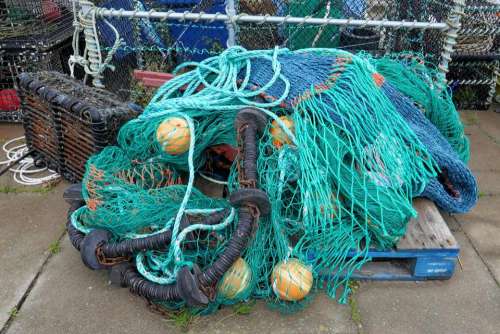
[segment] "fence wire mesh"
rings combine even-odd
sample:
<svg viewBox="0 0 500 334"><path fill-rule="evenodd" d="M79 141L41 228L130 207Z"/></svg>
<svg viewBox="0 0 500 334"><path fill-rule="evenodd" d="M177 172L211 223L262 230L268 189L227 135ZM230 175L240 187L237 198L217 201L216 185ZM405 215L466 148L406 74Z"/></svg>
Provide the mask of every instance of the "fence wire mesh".
<svg viewBox="0 0 500 334"><path fill-rule="evenodd" d="M13 50L5 49L0 50L0 122L18 122L22 121L22 113L21 102L18 91L18 75L23 72L33 72L46 70L50 70L65 73L69 72L67 61L72 52L71 43L65 43L46 51L41 51L33 49L17 49Z"/></svg>
<svg viewBox="0 0 500 334"><path fill-rule="evenodd" d="M499 71L500 49L500 2L496 0L467 0L464 12L464 17L455 48L448 78L453 94L455 104L462 109L488 109L493 101Z"/></svg>
<svg viewBox="0 0 500 334"><path fill-rule="evenodd" d="M71 36L73 30L72 21L73 23L72 5L70 0L0 0L0 49L7 49L30 48L47 49L62 42Z"/></svg>
<svg viewBox="0 0 500 334"><path fill-rule="evenodd" d="M116 70L106 70L104 74L104 85L122 97L139 96L144 97L145 88L135 82L132 75L134 69L168 72L183 61L199 61L210 56L218 54L230 44L240 45L247 49L268 49L276 46L289 48L293 50L312 47L323 48L340 48L355 52L363 50L375 54L383 54L393 52L410 51L423 54L428 61L437 65L446 36L443 30L429 29L384 28L380 27L300 24L249 23L229 24L225 22L177 21L119 17L106 18L118 31L123 42L114 55L111 63ZM452 0L297 0L239 0L234 1L214 0L108 0L93 2L96 6L113 9L168 11L196 13L225 13L279 16L312 17L317 18L346 18L367 20L410 21L430 22L434 23L445 22L454 7ZM115 42L115 34L103 19L97 19L97 29L104 58ZM232 41L232 30L235 37Z"/></svg>

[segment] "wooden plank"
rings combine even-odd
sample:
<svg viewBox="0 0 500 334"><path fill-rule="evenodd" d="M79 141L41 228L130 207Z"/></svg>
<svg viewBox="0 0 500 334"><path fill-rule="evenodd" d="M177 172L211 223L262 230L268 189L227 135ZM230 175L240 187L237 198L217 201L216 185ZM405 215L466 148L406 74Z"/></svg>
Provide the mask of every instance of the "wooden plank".
<svg viewBox="0 0 500 334"><path fill-rule="evenodd" d="M417 218L412 218L408 224L406 235L401 239L396 248L399 250L411 249L415 250L420 249L432 249L455 248L459 248L456 240L452 234L443 218L434 203L426 199L420 198L416 198L413 203L414 208L417 210L418 214Z"/></svg>

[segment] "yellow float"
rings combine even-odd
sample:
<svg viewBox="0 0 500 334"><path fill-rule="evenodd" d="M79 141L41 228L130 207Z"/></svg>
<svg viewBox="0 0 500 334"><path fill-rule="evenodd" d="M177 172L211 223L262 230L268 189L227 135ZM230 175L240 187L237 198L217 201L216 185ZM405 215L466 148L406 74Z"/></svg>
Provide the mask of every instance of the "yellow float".
<svg viewBox="0 0 500 334"><path fill-rule="evenodd" d="M233 264L230 268L224 275L219 283L218 288L218 294L225 298L230 299L235 299L239 298L247 291L252 279L252 273L250 267L244 259L240 257Z"/></svg>
<svg viewBox="0 0 500 334"><path fill-rule="evenodd" d="M157 129L156 134L156 138L158 142L166 153L173 155L179 155L184 153L188 151L191 139L189 127L187 122L185 119L178 117L169 117L160 123Z"/></svg>
<svg viewBox="0 0 500 334"><path fill-rule="evenodd" d="M311 269L298 259L292 258L279 263L274 267L271 278L271 283L273 291L280 299L288 301L298 301L304 299L311 290L313 282L313 277Z"/></svg>

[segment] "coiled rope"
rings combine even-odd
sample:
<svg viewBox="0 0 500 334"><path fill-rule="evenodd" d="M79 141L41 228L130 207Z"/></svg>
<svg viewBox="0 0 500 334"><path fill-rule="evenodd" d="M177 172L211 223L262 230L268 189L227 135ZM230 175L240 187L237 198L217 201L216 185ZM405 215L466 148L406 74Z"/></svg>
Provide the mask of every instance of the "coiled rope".
<svg viewBox="0 0 500 334"><path fill-rule="evenodd" d="M28 186L39 185L58 180L61 177L56 172L45 167L40 168L35 166L35 160L31 157L27 157L18 162L18 167L14 166L8 169L13 173L13 180L19 184ZM9 140L2 145L2 149L7 159L0 162L0 165L10 165L29 152L29 150L26 144L20 142L24 141L25 137L21 136ZM40 175L38 176L31 176L33 175Z"/></svg>

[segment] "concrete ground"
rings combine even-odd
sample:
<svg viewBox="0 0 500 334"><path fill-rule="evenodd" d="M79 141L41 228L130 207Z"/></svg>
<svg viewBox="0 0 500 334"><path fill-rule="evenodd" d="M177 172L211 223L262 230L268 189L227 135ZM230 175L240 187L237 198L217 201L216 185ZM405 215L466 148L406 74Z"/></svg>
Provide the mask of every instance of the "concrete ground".
<svg viewBox="0 0 500 334"><path fill-rule="evenodd" d="M105 273L90 271L83 265L78 254L70 244L64 230L67 205L61 198L65 183L50 189L26 188L15 185L8 174L0 178L0 291L0 334L33 333L176 333L181 331L212 333L385 333L500 333L500 114L492 112L462 112L471 142L472 159L470 165L478 179L481 193L478 206L466 215L444 215L461 247L460 263L454 276L448 281L412 282L362 282L350 305L341 305L322 294L317 296L308 309L292 315L283 315L268 309L264 303L257 302L246 315L233 308L226 308L213 315L191 319L188 327L182 326L187 322L181 316L156 314L149 310L144 300L130 294L128 290L110 286ZM22 133L22 128L0 125L0 141Z"/></svg>

